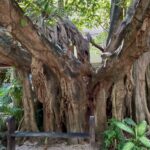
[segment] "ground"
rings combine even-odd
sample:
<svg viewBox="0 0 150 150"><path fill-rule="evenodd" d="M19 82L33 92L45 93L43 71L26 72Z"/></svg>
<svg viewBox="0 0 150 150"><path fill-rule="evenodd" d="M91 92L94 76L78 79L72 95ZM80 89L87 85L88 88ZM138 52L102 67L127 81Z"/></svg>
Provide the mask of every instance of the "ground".
<svg viewBox="0 0 150 150"><path fill-rule="evenodd" d="M65 142L57 144L54 144L48 147L48 149L46 149L44 145L43 146L36 143L37 142L32 143L28 142L26 142L21 146L17 146L16 149L17 150L90 150L89 144L83 144L69 145Z"/></svg>

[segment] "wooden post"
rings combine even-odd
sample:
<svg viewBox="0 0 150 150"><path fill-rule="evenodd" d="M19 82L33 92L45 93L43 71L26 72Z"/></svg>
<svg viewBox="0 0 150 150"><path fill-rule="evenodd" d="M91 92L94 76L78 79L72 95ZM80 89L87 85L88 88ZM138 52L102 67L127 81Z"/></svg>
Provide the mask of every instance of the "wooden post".
<svg viewBox="0 0 150 150"><path fill-rule="evenodd" d="M8 119L7 117L6 123L8 131L7 136L7 150L15 150L15 137L12 137L11 134L15 133L15 118L13 117L9 117Z"/></svg>
<svg viewBox="0 0 150 150"><path fill-rule="evenodd" d="M90 116L89 123L89 125L90 129L89 127L90 141L90 149L93 150L95 149L95 117L94 116Z"/></svg>

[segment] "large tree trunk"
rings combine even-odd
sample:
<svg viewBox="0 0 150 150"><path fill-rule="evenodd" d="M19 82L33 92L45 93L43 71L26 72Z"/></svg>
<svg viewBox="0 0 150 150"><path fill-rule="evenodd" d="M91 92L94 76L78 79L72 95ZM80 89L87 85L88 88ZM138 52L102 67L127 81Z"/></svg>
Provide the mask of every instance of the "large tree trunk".
<svg viewBox="0 0 150 150"><path fill-rule="evenodd" d="M85 119L87 104L86 90L86 86L84 82L80 78L68 80L67 78L61 76L57 79L57 75L48 68L48 66L44 65L38 60L33 58L32 61L32 72L33 84L39 101L43 104L44 124L44 130L49 131L49 130L54 131L83 131L85 127L86 122Z"/></svg>
<svg viewBox="0 0 150 150"><path fill-rule="evenodd" d="M23 94L22 101L24 110L23 123L21 125L21 130L30 131L36 131L38 130L36 122L35 115L34 102L33 93L29 77L29 73L25 72L21 70L19 70L19 75L22 82L23 88Z"/></svg>
<svg viewBox="0 0 150 150"><path fill-rule="evenodd" d="M148 52L146 53L138 59L134 65L133 71L134 73L133 77L134 81L134 91L133 95L135 108L135 118L137 121L146 120L150 123L150 116L149 109L147 103L149 100L147 96L147 89L146 85L148 81L149 83L148 77L146 82L146 76L149 74L147 73L146 72L150 62L150 53Z"/></svg>
<svg viewBox="0 0 150 150"><path fill-rule="evenodd" d="M138 122L142 120L145 120L149 122L147 123L150 123L150 119L149 108L150 110L149 103L149 81L150 83L149 76L150 54L150 52L146 52L135 62L128 75L125 75L123 79L115 83L111 91L111 99L109 99L109 103L111 103L112 111L112 112L110 115L110 117L114 117L121 120L122 119L125 117L130 117L134 119L134 120Z"/></svg>

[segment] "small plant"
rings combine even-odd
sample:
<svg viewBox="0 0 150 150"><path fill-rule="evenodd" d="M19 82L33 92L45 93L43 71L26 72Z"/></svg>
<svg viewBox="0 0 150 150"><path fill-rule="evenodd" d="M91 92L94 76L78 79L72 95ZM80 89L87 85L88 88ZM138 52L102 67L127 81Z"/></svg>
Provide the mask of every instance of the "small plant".
<svg viewBox="0 0 150 150"><path fill-rule="evenodd" d="M116 119L112 119L108 121L108 128L104 133L104 137L103 150L114 149L120 150L123 145L125 142L125 136L124 138L122 131L121 133L121 129L116 126L117 119L116 121Z"/></svg>
<svg viewBox="0 0 150 150"><path fill-rule="evenodd" d="M23 115L23 110L21 106L22 104L21 105L22 97L22 87L19 81L18 80L14 80L10 83L6 83L2 85L4 86L0 87L0 130L3 131L5 127L5 122L4 117L6 120L6 115L7 117L11 115L12 116L14 116L18 124L21 119Z"/></svg>
<svg viewBox="0 0 150 150"><path fill-rule="evenodd" d="M108 123L108 128L104 133L104 144L103 149L106 150L112 149L115 150L150 150L150 140L146 137L146 133L148 126L146 121L141 121L140 123L136 124L132 119L128 118L127 118L122 121L114 120L116 119L111 119Z"/></svg>

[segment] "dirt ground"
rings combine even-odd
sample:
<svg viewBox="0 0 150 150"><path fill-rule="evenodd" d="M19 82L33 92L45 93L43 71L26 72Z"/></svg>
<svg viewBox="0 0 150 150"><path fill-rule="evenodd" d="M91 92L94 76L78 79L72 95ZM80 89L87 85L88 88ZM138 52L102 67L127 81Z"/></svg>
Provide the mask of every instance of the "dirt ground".
<svg viewBox="0 0 150 150"><path fill-rule="evenodd" d="M16 150L91 150L90 146L88 145L90 144L82 144L68 145L67 143L63 142L65 143L53 144L51 146L49 145L47 149L46 146L43 145L43 146L36 143L25 142L23 145L19 146L16 147Z"/></svg>

